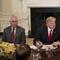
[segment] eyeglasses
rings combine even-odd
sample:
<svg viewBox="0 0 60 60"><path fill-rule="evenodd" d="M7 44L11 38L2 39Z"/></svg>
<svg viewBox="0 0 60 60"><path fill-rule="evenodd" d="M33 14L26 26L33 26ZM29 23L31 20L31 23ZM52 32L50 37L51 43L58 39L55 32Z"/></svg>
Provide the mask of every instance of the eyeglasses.
<svg viewBox="0 0 60 60"><path fill-rule="evenodd" d="M11 21L14 22L18 22L16 21Z"/></svg>

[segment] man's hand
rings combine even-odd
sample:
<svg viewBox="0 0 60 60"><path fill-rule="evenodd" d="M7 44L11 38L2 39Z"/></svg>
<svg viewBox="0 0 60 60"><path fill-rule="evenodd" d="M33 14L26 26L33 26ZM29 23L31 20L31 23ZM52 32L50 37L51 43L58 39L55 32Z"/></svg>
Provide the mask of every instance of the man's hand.
<svg viewBox="0 0 60 60"><path fill-rule="evenodd" d="M41 48L43 45L44 44L40 41L36 41L36 46L37 48Z"/></svg>
<svg viewBox="0 0 60 60"><path fill-rule="evenodd" d="M60 46L60 41L55 42L53 43L53 47L57 47Z"/></svg>

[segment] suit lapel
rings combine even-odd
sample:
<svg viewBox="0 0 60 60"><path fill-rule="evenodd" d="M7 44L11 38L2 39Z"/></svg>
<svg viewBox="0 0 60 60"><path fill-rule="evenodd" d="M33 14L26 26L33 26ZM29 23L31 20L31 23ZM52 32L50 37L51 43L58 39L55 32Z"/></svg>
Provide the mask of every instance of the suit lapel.
<svg viewBox="0 0 60 60"><path fill-rule="evenodd" d="M45 30L46 30L46 34L45 32L46 36L46 40L48 41L48 31L47 26Z"/></svg>
<svg viewBox="0 0 60 60"><path fill-rule="evenodd" d="M11 25L8 30L9 34L8 33L9 37L10 42L11 40Z"/></svg>
<svg viewBox="0 0 60 60"><path fill-rule="evenodd" d="M54 29L53 32L53 40L55 40L56 36L56 29Z"/></svg>
<svg viewBox="0 0 60 60"><path fill-rule="evenodd" d="M17 26L16 28L15 38L15 42L16 41L18 30Z"/></svg>
<svg viewBox="0 0 60 60"><path fill-rule="evenodd" d="M17 38L19 32L18 29L18 25L16 28L15 40L16 42Z"/></svg>
<svg viewBox="0 0 60 60"><path fill-rule="evenodd" d="M48 41L48 30L46 26L43 30L45 39L45 41Z"/></svg>

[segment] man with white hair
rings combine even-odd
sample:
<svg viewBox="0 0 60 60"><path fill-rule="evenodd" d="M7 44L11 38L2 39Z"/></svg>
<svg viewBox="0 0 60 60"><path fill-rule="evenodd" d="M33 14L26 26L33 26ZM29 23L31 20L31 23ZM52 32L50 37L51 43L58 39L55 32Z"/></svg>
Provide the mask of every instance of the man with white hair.
<svg viewBox="0 0 60 60"><path fill-rule="evenodd" d="M26 42L25 29L19 26L18 25L18 20L17 16L14 16L14 14L11 18L10 23L11 25L4 29L3 36L3 41L16 44L25 43Z"/></svg>
<svg viewBox="0 0 60 60"><path fill-rule="evenodd" d="M42 27L40 27L37 31L36 37L35 38L33 42L34 45L36 45L36 42L39 41L44 44L50 44L56 41L59 41L60 39L60 27L59 29L56 25L56 18L51 16L49 16L46 20L46 25Z"/></svg>

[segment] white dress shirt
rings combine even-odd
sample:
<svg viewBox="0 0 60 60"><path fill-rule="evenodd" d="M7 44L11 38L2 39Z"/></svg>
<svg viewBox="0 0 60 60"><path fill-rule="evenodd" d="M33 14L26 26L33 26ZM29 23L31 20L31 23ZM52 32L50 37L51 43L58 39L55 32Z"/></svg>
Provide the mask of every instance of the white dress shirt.
<svg viewBox="0 0 60 60"><path fill-rule="evenodd" d="M48 26L48 35L50 35L50 31L52 30L51 34L52 32L53 34L53 29L50 29Z"/></svg>
<svg viewBox="0 0 60 60"><path fill-rule="evenodd" d="M14 36L16 33L16 28L14 28ZM11 33L13 31L13 27L11 27Z"/></svg>

